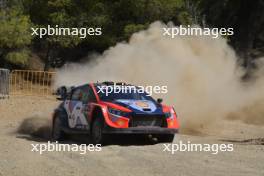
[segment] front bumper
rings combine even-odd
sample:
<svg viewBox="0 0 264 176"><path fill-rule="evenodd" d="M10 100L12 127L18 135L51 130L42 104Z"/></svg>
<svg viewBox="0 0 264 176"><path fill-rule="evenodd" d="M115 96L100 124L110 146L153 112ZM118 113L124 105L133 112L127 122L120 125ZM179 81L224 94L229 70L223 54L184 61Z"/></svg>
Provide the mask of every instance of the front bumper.
<svg viewBox="0 0 264 176"><path fill-rule="evenodd" d="M171 128L157 127L151 127L145 126L143 127L138 127L120 128L113 128L109 127L105 128L103 132L105 133L112 134L173 134L178 133L178 129Z"/></svg>

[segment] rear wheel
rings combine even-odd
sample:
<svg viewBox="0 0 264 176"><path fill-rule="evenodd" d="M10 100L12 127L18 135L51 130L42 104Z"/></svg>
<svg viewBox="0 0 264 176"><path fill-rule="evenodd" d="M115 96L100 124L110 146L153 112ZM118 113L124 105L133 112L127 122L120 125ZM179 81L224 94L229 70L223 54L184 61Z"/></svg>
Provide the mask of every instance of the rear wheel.
<svg viewBox="0 0 264 176"><path fill-rule="evenodd" d="M172 143L174 139L174 136L176 135L172 134L161 134L163 135L158 135L157 137L159 142L166 143Z"/></svg>
<svg viewBox="0 0 264 176"><path fill-rule="evenodd" d="M92 125L92 132L91 130L92 134L92 140L94 144L103 144L105 141L105 135L103 133L104 121L100 118L96 118Z"/></svg>
<svg viewBox="0 0 264 176"><path fill-rule="evenodd" d="M62 129L62 123L60 117L57 115L54 120L53 124L52 133L52 139L58 141L59 141L63 140L65 135L64 134L63 130Z"/></svg>

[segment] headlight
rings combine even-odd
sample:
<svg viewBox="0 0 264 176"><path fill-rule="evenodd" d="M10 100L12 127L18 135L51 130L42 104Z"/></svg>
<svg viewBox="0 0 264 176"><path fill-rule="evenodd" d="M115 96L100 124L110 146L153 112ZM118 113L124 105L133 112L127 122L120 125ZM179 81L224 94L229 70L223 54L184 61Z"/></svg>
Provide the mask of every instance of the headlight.
<svg viewBox="0 0 264 176"><path fill-rule="evenodd" d="M128 117L129 113L125 112L112 108L108 107L108 112L113 115L115 116L119 116Z"/></svg>
<svg viewBox="0 0 264 176"><path fill-rule="evenodd" d="M177 113L175 112L173 108L171 108L170 112L166 112L165 115L166 118L171 118L171 120L174 116L173 115ZM178 115L176 115L176 116L177 116Z"/></svg>

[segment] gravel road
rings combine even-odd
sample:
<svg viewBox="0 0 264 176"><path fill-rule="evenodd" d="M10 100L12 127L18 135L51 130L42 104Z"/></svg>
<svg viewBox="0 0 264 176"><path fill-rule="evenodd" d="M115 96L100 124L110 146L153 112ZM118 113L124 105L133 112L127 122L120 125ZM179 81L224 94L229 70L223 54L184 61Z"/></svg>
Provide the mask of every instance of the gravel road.
<svg viewBox="0 0 264 176"><path fill-rule="evenodd" d="M37 152L31 152L32 144L44 144L48 142L48 124L51 113L58 103L54 100L35 98L37 97L14 97L8 100L0 100L0 139L1 143L0 148L0 176L28 176L44 176L48 175L53 176L62 175L66 176L70 175L119 176L129 175L138 176L168 175L183 176L187 175L194 176L202 175L203 176L223 175L240 176L245 175L264 176L264 152L263 127L244 124L238 121L225 121L221 122L222 129L213 129L205 131L203 135L196 135L178 134L173 143L177 144L181 141L186 144L189 140L191 143L212 144L234 144L234 151L230 152L220 152L214 155L209 152L176 152L172 155L169 151L164 151L164 144L157 144L147 143L133 138L119 139L126 142L120 143L116 138L112 145L103 146L101 152L88 152L83 155L78 152L45 152L41 155ZM74 138L65 142L71 144L76 142ZM35 136L30 135L35 134Z"/></svg>

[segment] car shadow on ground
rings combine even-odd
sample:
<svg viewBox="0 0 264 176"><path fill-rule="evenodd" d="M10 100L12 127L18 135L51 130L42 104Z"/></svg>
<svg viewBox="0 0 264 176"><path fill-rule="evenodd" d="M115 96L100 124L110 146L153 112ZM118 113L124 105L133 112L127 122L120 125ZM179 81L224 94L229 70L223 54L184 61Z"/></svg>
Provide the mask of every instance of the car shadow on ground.
<svg viewBox="0 0 264 176"><path fill-rule="evenodd" d="M101 146L109 146L113 145L126 146L137 146L154 145L158 143L158 141L154 139L149 138L148 136L128 135L115 135L113 136L109 136L107 139L106 143L105 143ZM63 141L59 141L59 143L70 144L92 144L92 142L89 135L69 135ZM25 139L30 141L41 142L46 142L51 141L55 142L49 136L49 138L41 136L39 136L35 134L22 134L18 133L16 137L18 138Z"/></svg>
<svg viewBox="0 0 264 176"><path fill-rule="evenodd" d="M49 124L50 124L46 119L40 118L32 117L24 120L23 121L19 126L16 132L16 137L19 138L25 139L30 141L41 142L45 142L52 141L51 134L51 128ZM108 135L106 139L106 144L105 142L104 146L114 145L127 146L136 145L134 146L147 145L153 145L158 143L158 141L150 136L146 135L131 135L133 134L125 135L120 135L114 134L116 135ZM67 135L64 141L60 142L61 143L66 143L73 144L71 143L82 144L91 144L92 142L89 135L85 135L83 134L81 135Z"/></svg>

